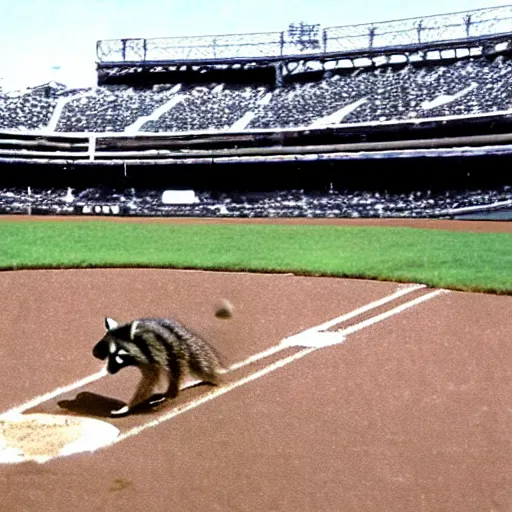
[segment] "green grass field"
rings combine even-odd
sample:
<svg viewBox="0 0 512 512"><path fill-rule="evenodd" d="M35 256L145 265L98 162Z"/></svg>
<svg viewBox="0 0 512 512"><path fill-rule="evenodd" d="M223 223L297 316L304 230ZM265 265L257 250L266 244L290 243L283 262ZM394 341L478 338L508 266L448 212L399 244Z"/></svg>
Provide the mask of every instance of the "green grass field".
<svg viewBox="0 0 512 512"><path fill-rule="evenodd" d="M42 268L141 267L195 268L228 270L293 272L299 274L337 276L424 283L435 287L512 294L512 235L500 233L471 233L412 228L275 225L236 225L117 223L97 219L86 222L60 221L12 222L8 220L0 220L0 269Z"/></svg>

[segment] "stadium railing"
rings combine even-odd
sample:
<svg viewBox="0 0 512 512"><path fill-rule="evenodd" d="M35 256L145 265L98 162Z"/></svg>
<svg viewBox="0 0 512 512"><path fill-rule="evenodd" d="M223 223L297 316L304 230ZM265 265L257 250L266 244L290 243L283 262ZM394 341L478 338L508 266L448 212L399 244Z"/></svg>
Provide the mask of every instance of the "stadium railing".
<svg viewBox="0 0 512 512"><path fill-rule="evenodd" d="M280 58L288 56L329 54L390 48L394 49L450 41L456 41L460 43L512 33L512 5L382 22L327 27L322 29L319 25L298 24L289 26L288 31L184 37L150 38L129 38L98 41L96 49L99 64L117 63L174 62Z"/></svg>

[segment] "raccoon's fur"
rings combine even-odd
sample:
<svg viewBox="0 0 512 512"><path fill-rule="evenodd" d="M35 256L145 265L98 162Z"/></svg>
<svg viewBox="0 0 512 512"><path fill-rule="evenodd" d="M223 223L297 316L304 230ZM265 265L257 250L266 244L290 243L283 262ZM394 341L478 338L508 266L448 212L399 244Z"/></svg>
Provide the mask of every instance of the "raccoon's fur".
<svg viewBox="0 0 512 512"><path fill-rule="evenodd" d="M107 359L107 371L111 374L115 374L124 367L135 366L139 368L142 374L142 378L129 404L116 411L111 411L114 416L128 413L133 407L146 401L151 397L154 389L163 375L168 377L168 388L163 398L175 398L178 394L182 378L188 375L196 377L201 381L216 385L219 381L219 375L224 369L216 350L205 341L190 331L176 320L167 318L143 318L121 325L111 318L105 318L105 326L107 331L104 336L94 347L92 352L95 357L102 360Z"/></svg>

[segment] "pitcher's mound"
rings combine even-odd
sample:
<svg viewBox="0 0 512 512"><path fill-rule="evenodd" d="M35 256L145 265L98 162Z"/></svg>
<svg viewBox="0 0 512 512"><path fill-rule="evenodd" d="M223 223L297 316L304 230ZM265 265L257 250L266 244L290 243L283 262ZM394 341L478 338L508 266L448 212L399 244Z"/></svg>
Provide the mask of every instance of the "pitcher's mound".
<svg viewBox="0 0 512 512"><path fill-rule="evenodd" d="M0 463L16 463L28 461L45 462L53 458L82 452L91 451L112 443L119 434L119 430L109 423L90 418L73 416L42 414L21 414L0 417Z"/></svg>

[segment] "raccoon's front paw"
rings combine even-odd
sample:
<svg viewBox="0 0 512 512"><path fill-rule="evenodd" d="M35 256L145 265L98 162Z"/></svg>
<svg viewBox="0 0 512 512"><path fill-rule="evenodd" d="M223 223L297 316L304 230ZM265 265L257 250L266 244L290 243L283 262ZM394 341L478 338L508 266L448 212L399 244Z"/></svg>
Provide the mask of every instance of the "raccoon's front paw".
<svg viewBox="0 0 512 512"><path fill-rule="evenodd" d="M121 408L116 410L112 410L110 414L112 415L110 416L123 416L129 413L130 409L128 405L126 405Z"/></svg>

